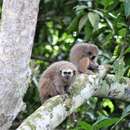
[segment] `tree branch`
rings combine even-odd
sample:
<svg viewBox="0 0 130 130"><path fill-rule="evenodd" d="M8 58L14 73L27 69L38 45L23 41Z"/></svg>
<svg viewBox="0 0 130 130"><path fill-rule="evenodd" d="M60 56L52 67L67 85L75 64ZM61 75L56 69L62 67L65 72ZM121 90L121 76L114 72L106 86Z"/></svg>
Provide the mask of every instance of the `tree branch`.
<svg viewBox="0 0 130 130"><path fill-rule="evenodd" d="M17 130L34 130L32 129L41 130L52 130L58 126L65 118L73 112L80 106L88 99L92 96L103 96L112 98L123 99L127 101L129 101L130 99L130 80L126 78L123 79L125 80L121 83L117 82L114 76L115 75L106 75L108 68L107 66L100 66L100 72L94 75L88 75L88 76L84 74L79 75L74 83L71 87L70 89L70 93L67 98L64 94L64 96L57 96L50 99L46 102L38 109L31 115L21 124Z"/></svg>

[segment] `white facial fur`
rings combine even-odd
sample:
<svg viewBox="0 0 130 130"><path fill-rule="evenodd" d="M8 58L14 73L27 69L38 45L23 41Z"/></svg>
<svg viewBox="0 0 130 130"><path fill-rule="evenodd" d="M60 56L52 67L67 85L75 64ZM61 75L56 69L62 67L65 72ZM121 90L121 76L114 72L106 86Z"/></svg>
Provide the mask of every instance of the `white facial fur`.
<svg viewBox="0 0 130 130"><path fill-rule="evenodd" d="M71 77L73 76L73 70L71 69L64 69L61 71L61 74L64 78L67 74L68 75Z"/></svg>

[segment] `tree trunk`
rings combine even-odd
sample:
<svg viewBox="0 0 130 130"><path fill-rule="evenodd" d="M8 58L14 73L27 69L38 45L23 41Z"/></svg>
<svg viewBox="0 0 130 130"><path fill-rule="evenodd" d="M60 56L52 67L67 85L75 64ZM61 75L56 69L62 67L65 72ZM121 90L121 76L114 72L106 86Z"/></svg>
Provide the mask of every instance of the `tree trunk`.
<svg viewBox="0 0 130 130"><path fill-rule="evenodd" d="M1 21L0 40L0 130L7 130L11 126L12 122L20 111L25 108L25 106L22 99L27 89L28 80L30 76L29 62L31 54L36 25L38 12L39 2L39 0L3 0L2 17Z"/></svg>

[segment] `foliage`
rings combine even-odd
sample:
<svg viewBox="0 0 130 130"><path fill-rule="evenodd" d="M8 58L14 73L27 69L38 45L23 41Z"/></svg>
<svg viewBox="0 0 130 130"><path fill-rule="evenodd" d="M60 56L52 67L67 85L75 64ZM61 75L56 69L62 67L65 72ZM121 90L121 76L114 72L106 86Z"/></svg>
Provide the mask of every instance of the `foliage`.
<svg viewBox="0 0 130 130"><path fill-rule="evenodd" d="M47 66L53 62L60 60L68 60L68 56L70 49L73 45L75 43L80 40L93 43L97 45L100 49L100 54L98 60L100 64L108 63L113 66L113 70L114 71L110 72L115 74L118 81L122 80L122 76L126 76L130 77L130 26L130 0L118 0L120 1L112 0L41 0L36 32L33 49L31 66L32 70L32 78L29 89L27 93L24 98L27 105L26 111L19 114L13 125L11 129L14 130L22 121L25 118L29 115L36 109L40 106L40 103L38 91L38 80L41 73ZM61 125L62 129L69 130L96 130L100 129L104 130L115 129L121 129L119 130L129 129L129 123L128 119L130 111L130 106L126 107L127 103L115 100L100 98L93 97L85 104L78 109L76 113L77 121L73 122L72 120L68 119ZM1 6L0 7L0 15L1 13ZM0 6L2 2L0 1Z"/></svg>

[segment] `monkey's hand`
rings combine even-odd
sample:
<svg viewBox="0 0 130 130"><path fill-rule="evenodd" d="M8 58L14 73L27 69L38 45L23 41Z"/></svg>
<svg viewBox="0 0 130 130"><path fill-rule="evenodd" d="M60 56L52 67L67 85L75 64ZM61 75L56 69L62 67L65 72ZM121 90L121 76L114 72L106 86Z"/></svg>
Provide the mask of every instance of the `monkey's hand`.
<svg viewBox="0 0 130 130"><path fill-rule="evenodd" d="M86 74L91 75L96 74L92 71L90 70L87 70Z"/></svg>

